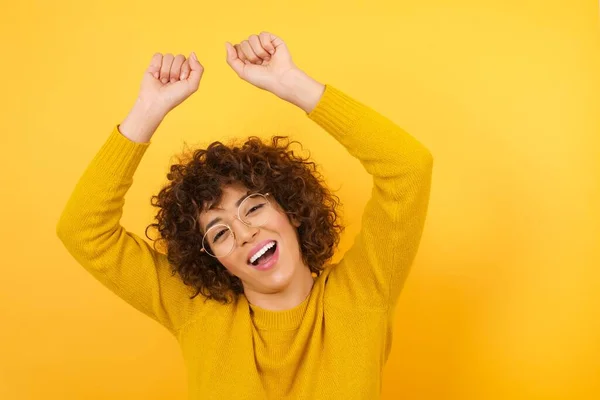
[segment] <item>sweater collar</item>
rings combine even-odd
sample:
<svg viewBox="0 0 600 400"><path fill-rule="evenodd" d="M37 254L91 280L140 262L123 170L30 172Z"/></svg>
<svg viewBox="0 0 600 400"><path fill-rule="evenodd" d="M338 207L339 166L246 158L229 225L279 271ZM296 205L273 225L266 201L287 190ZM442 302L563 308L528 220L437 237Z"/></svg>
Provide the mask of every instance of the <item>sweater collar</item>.
<svg viewBox="0 0 600 400"><path fill-rule="evenodd" d="M313 287L305 299L299 304L291 309L278 311L268 310L251 304L245 299L249 306L250 314L255 326L259 329L270 330L290 330L297 329L301 324L313 293L314 293L315 286L313 284Z"/></svg>

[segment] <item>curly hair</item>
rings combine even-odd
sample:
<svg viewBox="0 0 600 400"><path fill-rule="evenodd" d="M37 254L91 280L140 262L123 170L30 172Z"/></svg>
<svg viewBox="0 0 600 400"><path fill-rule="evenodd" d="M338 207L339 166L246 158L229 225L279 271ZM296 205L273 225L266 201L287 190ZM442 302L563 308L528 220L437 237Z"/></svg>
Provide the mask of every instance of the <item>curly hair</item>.
<svg viewBox="0 0 600 400"><path fill-rule="evenodd" d="M207 299L213 299L225 304L244 292L240 278L232 275L218 260L201 251L203 233L200 227L199 216L208 204L220 201L223 185L240 184L253 191L271 193L288 217L301 223L297 230L302 258L312 273L319 276L327 262L332 258L344 228L340 222L339 198L328 189L315 163L309 160L311 155L304 157L294 154L291 145L299 142L291 141L285 136L273 136L270 143L264 143L259 137L251 136L240 146L233 140L228 146L218 141L212 143L205 149L199 149L179 157L178 163L171 165L167 178L169 182L151 200L152 206L160 208L155 217L156 222L146 227L146 237L151 240L147 233L149 228L155 228L160 234L154 245L155 250L157 242L163 246L174 275L178 273L185 284L196 289L191 299L201 293Z"/></svg>

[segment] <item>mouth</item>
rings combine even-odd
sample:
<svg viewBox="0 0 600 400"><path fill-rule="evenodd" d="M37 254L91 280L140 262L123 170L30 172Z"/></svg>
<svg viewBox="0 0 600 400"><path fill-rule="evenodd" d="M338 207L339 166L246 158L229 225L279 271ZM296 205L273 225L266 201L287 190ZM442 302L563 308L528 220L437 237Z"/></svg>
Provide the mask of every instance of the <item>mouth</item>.
<svg viewBox="0 0 600 400"><path fill-rule="evenodd" d="M275 255L278 254L278 244L275 240L270 240L263 243L259 244L258 249L254 249L251 254L252 254L247 260L247 264L253 267L258 268L264 267L272 263Z"/></svg>

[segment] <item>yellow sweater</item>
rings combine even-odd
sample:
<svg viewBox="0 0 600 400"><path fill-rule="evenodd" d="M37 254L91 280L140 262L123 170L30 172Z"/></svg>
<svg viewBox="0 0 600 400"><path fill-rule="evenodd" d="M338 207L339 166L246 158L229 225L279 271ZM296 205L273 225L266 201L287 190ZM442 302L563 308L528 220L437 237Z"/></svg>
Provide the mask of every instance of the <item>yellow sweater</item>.
<svg viewBox="0 0 600 400"><path fill-rule="evenodd" d="M115 128L79 180L58 222L57 234L72 256L100 282L135 308L164 325L178 339L187 368L190 399L375 399L380 397L382 369L391 350L395 306L420 243L429 201L433 159L430 152L419 142L388 119L330 85L326 85L325 91L317 106L307 116L338 140L351 154L359 159L373 179L372 193L363 215L361 232L339 263L329 265L317 279L310 294L299 306L283 311L269 311L249 304L244 295L230 305L188 297L193 291L182 283L178 275L172 277L166 256L153 250L150 244L120 225L125 196L133 181L134 172L150 143L135 143L125 137Z"/></svg>

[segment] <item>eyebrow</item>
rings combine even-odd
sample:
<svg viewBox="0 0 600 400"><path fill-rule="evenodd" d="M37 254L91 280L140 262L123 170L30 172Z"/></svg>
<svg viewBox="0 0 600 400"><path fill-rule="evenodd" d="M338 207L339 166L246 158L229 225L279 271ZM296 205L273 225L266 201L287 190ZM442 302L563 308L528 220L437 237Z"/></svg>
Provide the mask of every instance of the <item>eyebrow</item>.
<svg viewBox="0 0 600 400"><path fill-rule="evenodd" d="M204 230L204 233L213 226L219 222L222 221L222 217L216 217L208 223ZM236 202L235 205L237 209L243 200L253 192L249 190L246 194L242 195ZM209 209L216 208L212 206L211 206Z"/></svg>

